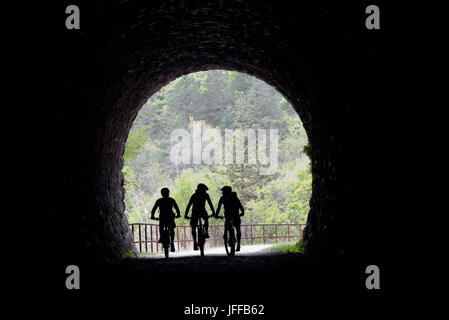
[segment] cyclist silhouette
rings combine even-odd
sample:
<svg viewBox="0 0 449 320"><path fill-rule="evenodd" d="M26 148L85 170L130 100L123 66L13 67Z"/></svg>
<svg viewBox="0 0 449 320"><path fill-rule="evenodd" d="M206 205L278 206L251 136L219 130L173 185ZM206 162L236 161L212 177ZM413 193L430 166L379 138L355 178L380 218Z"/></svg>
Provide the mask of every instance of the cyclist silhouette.
<svg viewBox="0 0 449 320"><path fill-rule="evenodd" d="M212 215L215 215L215 211L212 203L210 197L207 192L208 188L205 184L201 183L197 187L196 192L191 196L185 212L185 218L189 219L188 215L191 205L192 207L192 214L190 224L192 228L192 235L194 242L194 250L198 250L197 239L196 227L198 223L199 217L203 218L204 222L204 226L206 230L205 238L209 238L208 229L208 217L207 212L205 206L205 202L207 201L212 212Z"/></svg>
<svg viewBox="0 0 449 320"><path fill-rule="evenodd" d="M167 225L170 231L170 235L171 249L170 251L175 252L174 239L174 230L176 227L175 220L175 216L172 208L175 208L177 214L176 217L177 218L181 217L179 208L176 202L173 198L169 197L169 192L170 192L168 188L162 188L161 191L162 198L159 198L155 203L151 212L151 219L155 219L155 213L158 207L159 209L159 233L161 236L164 225ZM159 242L160 243L162 242L160 237Z"/></svg>
<svg viewBox="0 0 449 320"><path fill-rule="evenodd" d="M244 209L238 197L236 192L232 192L232 188L229 186L224 186L221 190L223 195L220 197L216 214L218 218L222 204L224 208L225 224L231 230L231 234L233 234L233 227L236 229L237 243L236 251L240 251L241 230L240 229L241 219L240 217L244 215Z"/></svg>

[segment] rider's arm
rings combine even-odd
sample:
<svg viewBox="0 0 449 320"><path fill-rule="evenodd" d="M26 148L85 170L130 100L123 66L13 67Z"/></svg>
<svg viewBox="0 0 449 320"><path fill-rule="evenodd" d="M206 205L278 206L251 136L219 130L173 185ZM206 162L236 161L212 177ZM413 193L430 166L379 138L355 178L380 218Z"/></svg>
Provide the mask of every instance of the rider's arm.
<svg viewBox="0 0 449 320"><path fill-rule="evenodd" d="M210 208L212 212L212 215L215 216L215 211L211 200L209 194L206 194L207 198L206 198Z"/></svg>
<svg viewBox="0 0 449 320"><path fill-rule="evenodd" d="M192 197L190 199L188 204L186 208L185 215L184 217L187 219L188 217L188 213L193 202L193 194Z"/></svg>
<svg viewBox="0 0 449 320"><path fill-rule="evenodd" d="M216 215L214 216L218 217L221 209L222 203L222 197L220 197L216 213Z"/></svg>
<svg viewBox="0 0 449 320"><path fill-rule="evenodd" d="M179 218L180 216L180 210L176 202L177 201L173 199L173 207L174 207L177 214L176 217Z"/></svg>
<svg viewBox="0 0 449 320"><path fill-rule="evenodd" d="M153 219L156 217L154 216L156 211L159 206L159 198L155 203L151 211L151 219Z"/></svg>

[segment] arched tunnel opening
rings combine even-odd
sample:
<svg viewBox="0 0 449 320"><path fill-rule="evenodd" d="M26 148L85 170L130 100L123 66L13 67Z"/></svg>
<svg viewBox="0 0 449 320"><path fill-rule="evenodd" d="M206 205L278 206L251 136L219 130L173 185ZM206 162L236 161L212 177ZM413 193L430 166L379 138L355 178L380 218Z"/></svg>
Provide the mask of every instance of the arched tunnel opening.
<svg viewBox="0 0 449 320"><path fill-rule="evenodd" d="M120 105L118 114L112 113L108 116L113 118L105 121L114 127L104 127L105 133L98 132L97 136L106 136L114 142L102 141L102 147L107 147L99 152L98 167L94 168L97 181L103 180L100 185L96 184L97 199L101 200L95 204L101 213L108 214L106 226L112 228L104 230L108 233L112 230L112 234L104 235L108 239L121 234L120 238L115 241L116 247L111 247L111 242L108 242L104 252L111 251L106 258L113 262L130 250L130 235L124 218L123 195L123 178L119 170L123 162L121 158L124 152L124 142L131 126L130 120L134 119L142 104L141 100L139 105L128 106L130 99L125 99L126 106ZM301 105L307 105L313 109L309 99L305 99L303 94L293 95L286 90L285 94L290 101L294 101L296 111L308 120L303 123L310 136L319 136L319 133L313 134L311 129L318 126L313 125L311 113ZM326 185L328 177L322 179L319 173L316 173L316 167L321 161L315 160L312 165L317 181L314 186L314 190L320 190L320 184ZM188 72L222 68L230 69L231 67L238 68L238 65L231 66L224 64L201 66L195 69L188 68ZM330 218L326 217L328 211L324 209L314 209L322 212L323 216L317 224L323 224L324 229L333 227ZM255 73L262 78L280 89L280 79L267 78L263 77L263 73ZM166 79L171 79L183 75L186 70L178 66L182 73L170 74L167 69L164 70ZM313 220L314 202L319 203L326 200L317 201L312 199L311 225ZM333 250L317 243L317 250ZM311 235L306 229L304 238L309 239ZM313 153L313 159L319 159L319 152ZM335 198L328 191L323 197ZM142 91L143 101L150 97ZM150 92L160 88L159 84L155 89L151 88L146 88ZM138 95L134 92L125 95L129 97ZM116 201L107 203L103 201L112 199ZM169 80L163 80L160 84L166 84ZM245 72L251 73L251 69L247 68ZM315 150L313 141L311 150ZM103 159L102 155L107 155L107 159ZM308 250L312 253L312 244ZM196 56L197 52L189 55ZM120 121L126 122L120 124ZM309 242L313 244L313 240Z"/></svg>
<svg viewBox="0 0 449 320"><path fill-rule="evenodd" d="M382 32L374 33L364 28L365 6L361 4L287 3L276 1L162 1L117 1L79 2L82 12L81 30L68 30L60 22L59 12L64 12L65 4L54 7L43 5L51 17L40 24L43 31L36 39L28 35L27 44L36 48L32 59L26 59L37 71L29 73L33 81L29 94L43 99L45 108L32 108L29 127L38 143L30 146L30 154L36 155L27 168L30 172L28 181L33 191L22 215L14 222L22 232L15 241L17 248L31 249L25 258L18 249L11 252L18 262L13 271L21 275L27 272L27 260L41 261L39 284L30 289L23 277L13 286L20 294L32 295L41 287L52 288L50 295L83 293L64 290L65 273L60 271L74 263L88 274L91 266L100 271L111 266L123 274L129 273L130 263L135 270L146 268L123 260L123 256L135 250L127 220L124 214L123 157L126 139L139 110L150 96L178 77L195 72L218 69L242 72L257 77L276 89L288 100L300 117L308 136L312 152L313 192L303 243L304 254L297 260L288 262L288 271L298 279L308 258L324 261L320 272L306 266L305 274L322 275L330 261L352 261L355 269L343 268L351 275L345 288L354 295L373 293L364 291L365 266L375 263L388 270L384 279L395 279L394 284L380 294L388 295L391 289L406 293L412 286L405 275L397 276L403 269L402 258L412 259L414 252L408 241L414 237L414 221L405 217L402 206L396 202L397 188L407 177L400 162L386 163L384 156L373 150L383 150L392 158L401 152L391 138L396 130L393 121L400 112L386 105L392 79L386 79L387 69ZM47 88L57 88L50 98ZM379 193L384 194L384 201L376 201ZM137 273L151 281L151 274ZM382 182L385 188L380 192L378 187ZM378 218L381 212L387 221ZM37 75L49 75L44 80Z"/></svg>
<svg viewBox="0 0 449 320"><path fill-rule="evenodd" d="M156 219L167 214L174 219L173 250L191 250L196 242L191 235L190 214L193 210L188 204L199 183L206 184L211 203L204 203L209 216L208 222L210 238L206 241L206 248L223 247L224 224L213 215L229 216L229 203L219 205L225 185L235 195L239 212L236 222L239 238L237 252L242 244L244 252L267 249L269 245L279 244L270 250L286 248L297 249L308 217L312 180L308 137L298 115L284 97L272 87L259 79L235 71L211 70L185 75L168 84L146 101L133 123L126 142L123 168L125 196L125 213L134 237L134 243L139 253L146 255L161 252L163 248L157 242L161 234ZM156 204L162 201L161 189L166 188L175 205L167 211ZM215 249L207 252L226 252Z"/></svg>

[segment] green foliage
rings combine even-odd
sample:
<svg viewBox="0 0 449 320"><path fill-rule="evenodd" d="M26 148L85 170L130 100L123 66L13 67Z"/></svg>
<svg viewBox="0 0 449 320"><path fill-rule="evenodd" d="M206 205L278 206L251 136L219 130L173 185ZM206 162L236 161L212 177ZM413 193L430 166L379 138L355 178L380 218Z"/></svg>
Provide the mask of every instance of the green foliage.
<svg viewBox="0 0 449 320"><path fill-rule="evenodd" d="M265 250L268 251L275 252L292 253L303 253L300 247L299 246L299 242L284 242L286 243L281 243L270 247Z"/></svg>
<svg viewBox="0 0 449 320"><path fill-rule="evenodd" d="M307 240L304 241L302 247L301 244L301 240L299 240L296 244L296 245L298 249L298 253L304 253L307 245Z"/></svg>
<svg viewBox="0 0 449 320"><path fill-rule="evenodd" d="M299 165L287 164L281 169L281 176L264 187L258 188L256 199L249 201L247 204L248 211L246 219L247 223L305 223L309 210L309 202L311 195L311 176L308 170L299 170L296 175L296 179L291 180L291 172L298 170Z"/></svg>
<svg viewBox="0 0 449 320"><path fill-rule="evenodd" d="M303 152L307 155L310 160L312 159L312 150L309 142L308 144L304 145L303 150Z"/></svg>
<svg viewBox="0 0 449 320"><path fill-rule="evenodd" d="M312 160L312 149L310 143L304 145L303 149L303 153L306 154L310 161L309 165L308 166L308 172L311 173L312 173L312 164L311 166Z"/></svg>
<svg viewBox="0 0 449 320"><path fill-rule="evenodd" d="M170 188L172 197L177 201L183 217L186 205L199 182L205 183L210 189L209 193L215 207L221 194L220 190L223 185L231 185L238 194L247 211L242 223L304 223L308 214L311 191L311 173L307 169L311 152L305 131L299 118L289 103L273 88L253 77L233 71L214 70L194 73L181 77L170 83L153 95L141 109L130 131L124 154L125 200L126 212L129 222L150 222L149 213L160 193L162 187ZM193 121L200 121L204 127L220 129L224 137L224 129L264 129L277 128L279 135L279 160L280 168L277 174L269 176L259 175L260 164L252 165L245 164L241 165L173 164L170 160L170 134L175 129L185 129L190 133ZM179 219L177 224L187 224L187 220Z"/></svg>
<svg viewBox="0 0 449 320"><path fill-rule="evenodd" d="M122 259L128 259L135 258L135 257L131 250L126 251L128 252L122 254Z"/></svg>
<svg viewBox="0 0 449 320"><path fill-rule="evenodd" d="M125 165L136 158L141 148L144 144L148 137L148 136L145 132L152 126L147 124L147 126L130 131L126 144L125 151L123 156Z"/></svg>

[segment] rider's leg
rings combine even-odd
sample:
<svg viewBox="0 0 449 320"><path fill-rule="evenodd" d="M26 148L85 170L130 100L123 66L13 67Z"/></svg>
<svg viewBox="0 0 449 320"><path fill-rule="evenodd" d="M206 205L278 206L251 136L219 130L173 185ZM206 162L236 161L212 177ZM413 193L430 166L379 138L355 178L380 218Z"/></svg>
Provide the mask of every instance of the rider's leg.
<svg viewBox="0 0 449 320"><path fill-rule="evenodd" d="M234 228L231 226L230 225L229 231L231 239L229 239L235 243L235 237Z"/></svg>
<svg viewBox="0 0 449 320"><path fill-rule="evenodd" d="M207 214L204 218L204 225L206 234L205 235L206 238L209 238L208 228L209 224Z"/></svg>
<svg viewBox="0 0 449 320"><path fill-rule="evenodd" d="M232 225L230 225L229 230L230 238L230 242L234 244L234 246L231 246L231 251L233 254L235 250L235 238L234 229ZM233 248L234 250L232 250Z"/></svg>
<svg viewBox="0 0 449 320"><path fill-rule="evenodd" d="M236 232L237 240L237 244L236 251L240 251L240 247L241 233L240 226L236 226Z"/></svg>
<svg viewBox="0 0 449 320"><path fill-rule="evenodd" d="M174 240L174 229L170 229L170 238L171 248L171 252L174 252L175 251Z"/></svg>
<svg viewBox="0 0 449 320"><path fill-rule="evenodd" d="M197 241L196 227L192 227L192 235L194 243L194 250L198 250Z"/></svg>
<svg viewBox="0 0 449 320"><path fill-rule="evenodd" d="M198 250L197 243L196 226L196 222L194 218L192 216L190 226L191 224L191 230L192 236L194 243L194 250Z"/></svg>
<svg viewBox="0 0 449 320"><path fill-rule="evenodd" d="M161 243L162 243L163 227L163 221L160 220L159 223L159 238L158 242Z"/></svg>
<svg viewBox="0 0 449 320"><path fill-rule="evenodd" d="M233 218L233 228L235 228L236 232L237 243L236 247L236 251L240 251L241 230L240 227L241 223L240 216L237 214L235 214Z"/></svg>

